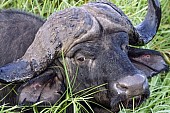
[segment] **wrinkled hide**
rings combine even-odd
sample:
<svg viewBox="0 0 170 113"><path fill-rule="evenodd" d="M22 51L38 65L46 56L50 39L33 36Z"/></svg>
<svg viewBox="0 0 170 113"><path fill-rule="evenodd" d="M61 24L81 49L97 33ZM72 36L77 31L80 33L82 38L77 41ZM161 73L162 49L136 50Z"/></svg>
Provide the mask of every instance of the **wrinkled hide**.
<svg viewBox="0 0 170 113"><path fill-rule="evenodd" d="M154 0L149 0L149 4L148 13L143 23L138 26L134 27L125 14L113 4L108 2L94 2L86 4L81 7L72 7L52 14L42 26L41 26L37 32L34 40L29 46L24 46L26 51L21 51L25 54L20 57L18 52L18 59L10 63L6 61L0 69L0 80L3 82L16 82L23 83L18 90L17 100L19 104L27 105L42 101L46 104L55 104L65 91L67 82L63 70L64 66L62 56L63 52L70 79L73 79L77 72L75 83L73 89L74 89L74 93L83 89L100 85L105 84L101 87L93 91L104 90L93 95L94 101L114 112L119 111L119 104L122 103L125 108L132 108L133 102L132 98L136 99L135 106L139 106L143 101L149 97L149 88L147 78L151 77L163 71L167 70L167 66L160 52L152 50L141 49L132 47L129 47L129 44L134 45L140 45L148 43L155 35L160 22L160 18L156 18L161 15L160 6L159 2ZM96 113L101 112L105 113L106 111L98 106L92 106ZM147 27L144 25L149 22L152 22L152 27ZM143 35L142 29L147 32ZM154 16L150 16L151 13ZM22 44L19 40L20 45Z"/></svg>

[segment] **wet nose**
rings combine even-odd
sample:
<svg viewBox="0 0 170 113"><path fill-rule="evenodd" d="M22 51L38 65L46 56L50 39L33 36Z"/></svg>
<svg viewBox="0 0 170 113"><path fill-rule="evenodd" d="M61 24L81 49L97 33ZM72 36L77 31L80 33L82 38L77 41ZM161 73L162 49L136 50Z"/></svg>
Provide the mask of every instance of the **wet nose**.
<svg viewBox="0 0 170 113"><path fill-rule="evenodd" d="M127 98L132 98L132 97L140 95L145 94L146 91L149 90L148 82L146 77L143 75L137 75L139 74L132 76L127 76L123 78L118 80L114 85L114 88L118 94L119 95L126 95Z"/></svg>

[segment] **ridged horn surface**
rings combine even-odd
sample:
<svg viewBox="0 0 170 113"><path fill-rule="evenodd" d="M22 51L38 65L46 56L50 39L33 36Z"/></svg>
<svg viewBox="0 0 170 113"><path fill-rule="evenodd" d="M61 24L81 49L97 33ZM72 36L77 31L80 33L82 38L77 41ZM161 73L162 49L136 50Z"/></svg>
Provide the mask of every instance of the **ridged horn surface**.
<svg viewBox="0 0 170 113"><path fill-rule="evenodd" d="M139 46L147 44L150 40L151 41L156 34L157 31L160 24L161 18L161 8L159 0L148 0L148 9L147 14L143 22L142 22L138 25L135 27L135 34L133 38L131 39L130 40L130 44L133 45L141 45Z"/></svg>

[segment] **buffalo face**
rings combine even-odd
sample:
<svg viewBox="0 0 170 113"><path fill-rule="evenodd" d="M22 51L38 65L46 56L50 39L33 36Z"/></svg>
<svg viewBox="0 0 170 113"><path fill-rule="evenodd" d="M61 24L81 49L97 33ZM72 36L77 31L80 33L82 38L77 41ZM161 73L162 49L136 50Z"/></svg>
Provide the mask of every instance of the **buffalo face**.
<svg viewBox="0 0 170 113"><path fill-rule="evenodd" d="M125 32L117 32L119 33L107 34L109 35L101 34L98 38L98 40L93 40L81 43L71 48L71 49L66 55L66 60L70 74L71 75L75 75L77 67L78 67L78 71L76 80L75 89L78 91L89 87L96 86L103 84L107 84L97 89L100 90L104 90L94 95L95 100L99 103L103 105L108 108L110 108L114 111L118 108L118 104L123 103L125 107L130 108L132 107L132 100L133 96L136 99L135 104L137 106L149 96L149 89L147 79L144 73L136 68L129 59L128 56L127 51L128 53L128 47L126 48L128 44L129 35Z"/></svg>
<svg viewBox="0 0 170 113"><path fill-rule="evenodd" d="M168 68L163 58L160 53L156 51L136 48L131 47L128 45L142 45L148 43L154 36L159 26L161 12L159 2L156 0L149 0L149 4L148 13L145 19L142 23L135 27L132 24L123 12L114 5L107 2L99 2L89 3L77 8L69 8L52 14L40 28L36 35L34 40L25 53L21 58L0 68L0 79L4 82L15 82L28 81L20 87L18 91L19 93L18 100L20 104L34 103L40 101L49 102L53 104L59 99L65 90L66 80L63 70L59 68L55 69L48 67L56 65L59 67L64 67L62 55L64 56L70 79L73 79L76 74L76 78L74 87L76 92L85 88L106 84L95 90L102 90L94 95L94 100L104 106L114 111L120 110L118 106L121 102L127 108L132 108L132 99L135 98L135 107L141 104L149 95L149 89L147 79L147 77L151 77ZM148 22L152 25L147 26ZM145 56L151 56L146 58Z"/></svg>

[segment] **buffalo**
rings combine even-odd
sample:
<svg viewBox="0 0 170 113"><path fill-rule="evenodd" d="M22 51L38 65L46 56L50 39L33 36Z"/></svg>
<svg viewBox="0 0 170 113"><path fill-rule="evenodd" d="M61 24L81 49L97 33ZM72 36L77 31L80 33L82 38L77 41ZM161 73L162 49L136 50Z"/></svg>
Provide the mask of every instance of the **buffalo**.
<svg viewBox="0 0 170 113"><path fill-rule="evenodd" d="M141 49L133 46L141 46L146 44L153 39L158 29L161 18L161 10L159 0L148 0L148 12L143 22L134 27L131 22L123 12L113 4L105 1L93 2L87 3L80 7L72 7L61 11L55 12L45 20L42 19L34 15L23 12L12 10L1 10L0 15L0 62L0 75L1 87L3 87L7 82L12 84L0 91L0 98L4 97L14 84L17 91L17 94L13 92L3 99L1 103L5 103L27 105L42 101L46 104L48 103L55 104L61 97L66 89L67 82L64 70L63 71L64 65L66 65L69 77L71 79L75 78L74 92L77 92L86 88L103 84L107 84L99 88L99 90L104 90L93 95L94 101L114 112L119 111L119 103L123 104L127 108L132 108L132 100L135 99L135 106L139 105L148 98L150 93L147 79L163 71L167 70L168 67L161 53L155 50ZM108 112L99 106L93 106L95 112Z"/></svg>

